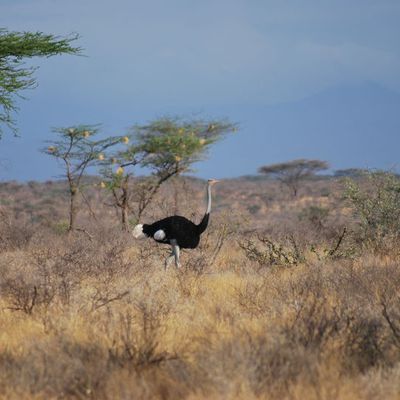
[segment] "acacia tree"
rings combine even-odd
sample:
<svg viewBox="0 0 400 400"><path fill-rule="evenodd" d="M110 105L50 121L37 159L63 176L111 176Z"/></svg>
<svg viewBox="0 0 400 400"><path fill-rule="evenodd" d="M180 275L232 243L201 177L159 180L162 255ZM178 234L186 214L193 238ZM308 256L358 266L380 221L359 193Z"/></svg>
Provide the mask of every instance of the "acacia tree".
<svg viewBox="0 0 400 400"><path fill-rule="evenodd" d="M121 209L122 222L124 229L128 229L127 222L128 211L134 215L136 221L138 221L159 190L161 185L175 176L190 171L192 164L203 159L212 145L227 133L236 130L236 125L227 121L217 120L207 120L164 117L153 121L146 125L137 125L132 128L132 144L126 149L118 152L110 158L111 167L102 172L106 182L103 184L110 189L114 198L114 204ZM143 179L137 179L134 185L130 185L130 180L135 166L150 169L150 176ZM115 160L120 165L116 169ZM114 165L114 174L111 166Z"/></svg>
<svg viewBox="0 0 400 400"><path fill-rule="evenodd" d="M345 169L334 170L334 175L335 177L344 178L344 177L349 178L354 178L364 176L368 174L370 170L359 168L349 168Z"/></svg>
<svg viewBox="0 0 400 400"><path fill-rule="evenodd" d="M64 173L68 183L70 200L69 205L69 220L68 233L76 229L76 218L78 213L77 198L83 186L82 179L87 168L101 163L105 158L105 151L115 145L121 142L122 137L118 136L97 140L92 139L99 133L99 125L80 125L68 127L52 129L58 136L57 140L47 141L48 147L42 150L44 153L56 158L60 163L65 172Z"/></svg>
<svg viewBox="0 0 400 400"><path fill-rule="evenodd" d="M302 180L312 177L318 172L328 169L329 165L326 161L302 159L298 159L296 160L263 166L259 168L259 172L276 179L288 187L294 197L297 196L300 184Z"/></svg>
<svg viewBox="0 0 400 400"><path fill-rule="evenodd" d="M37 82L33 75L37 68L24 66L24 60L36 57L48 57L60 54L79 54L81 50L79 47L74 47L70 44L78 38L77 34L64 38L39 32L11 32L5 29L0 29L0 138L3 131L1 126L4 124L16 134L17 131L13 114L19 110L15 102L15 97L21 97L20 92L27 89L31 89L37 87Z"/></svg>

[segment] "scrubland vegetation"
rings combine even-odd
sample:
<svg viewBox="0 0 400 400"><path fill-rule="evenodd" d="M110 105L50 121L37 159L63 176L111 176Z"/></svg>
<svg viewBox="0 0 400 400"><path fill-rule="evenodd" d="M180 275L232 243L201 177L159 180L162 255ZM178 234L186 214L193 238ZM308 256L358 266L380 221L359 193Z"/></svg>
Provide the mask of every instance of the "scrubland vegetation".
<svg viewBox="0 0 400 400"><path fill-rule="evenodd" d="M89 181L77 224L85 230L68 233L67 185L61 182L19 184L1 183L0 274L0 398L7 399L310 399L400 399L400 295L399 242L400 184L398 178L389 174L372 174L346 183L340 178L314 178L304 183L295 199L276 182L264 178L229 180L216 187L215 212L199 248L182 254L182 269L163 270L163 261L168 249L151 241L135 242L129 233L121 229L117 209L108 205L110 194L99 189L98 183ZM168 215L177 202L173 195L179 187L179 214L198 220L203 212L204 182L181 177L164 185L142 217L144 222Z"/></svg>

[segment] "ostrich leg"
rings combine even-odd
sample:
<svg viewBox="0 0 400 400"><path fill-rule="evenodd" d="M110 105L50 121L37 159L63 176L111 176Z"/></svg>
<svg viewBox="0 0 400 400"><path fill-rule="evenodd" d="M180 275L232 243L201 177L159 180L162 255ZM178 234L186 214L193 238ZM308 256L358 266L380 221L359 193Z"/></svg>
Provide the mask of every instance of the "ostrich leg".
<svg viewBox="0 0 400 400"><path fill-rule="evenodd" d="M177 244L176 240L172 239L170 243L172 248L172 252L171 253L167 258L165 262L165 270L167 270L172 261L175 259L175 264L178 269L180 266L179 258L180 254L180 250L178 245Z"/></svg>
<svg viewBox="0 0 400 400"><path fill-rule="evenodd" d="M181 267L180 260L180 249L178 245L175 245L174 248L175 260L175 264L176 268L180 268Z"/></svg>
<svg viewBox="0 0 400 400"><path fill-rule="evenodd" d="M178 268L180 268L180 249L178 245L177 244L176 240L171 240L172 250L172 254L174 255L175 259L175 266Z"/></svg>
<svg viewBox="0 0 400 400"><path fill-rule="evenodd" d="M172 251L168 257L166 258L164 267L165 269L166 270L167 270L169 266L175 257L175 254L173 248Z"/></svg>

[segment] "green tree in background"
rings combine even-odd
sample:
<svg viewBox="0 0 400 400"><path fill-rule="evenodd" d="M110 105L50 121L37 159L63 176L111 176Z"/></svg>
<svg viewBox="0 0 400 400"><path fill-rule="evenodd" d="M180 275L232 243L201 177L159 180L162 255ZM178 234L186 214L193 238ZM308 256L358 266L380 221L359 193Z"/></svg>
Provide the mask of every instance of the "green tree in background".
<svg viewBox="0 0 400 400"><path fill-rule="evenodd" d="M217 120L188 119L176 117L165 117L155 120L145 125L137 125L132 128L132 134L126 140L132 139L132 142L127 149L120 151L109 159L110 166L102 172L105 179L105 186L109 188L113 194L115 205L121 209L123 227L127 229L127 216L128 210L132 213L137 223L140 219L143 213L158 192L162 184L174 177L191 170L192 164L203 159L212 145L222 139L224 135L237 129L236 125L227 121ZM141 167L150 170L150 175L143 179L137 179L133 186L129 184L133 167ZM114 165L117 160L119 166Z"/></svg>
<svg viewBox="0 0 400 400"><path fill-rule="evenodd" d="M71 232L76 229L76 219L79 209L77 202L77 195L82 192L83 183L82 179L87 168L101 164L106 158L105 151L121 142L122 137L118 136L97 140L92 139L99 133L99 125L80 125L69 127L52 129L58 135L58 139L47 142L49 146L43 150L44 153L56 158L60 163L65 172L65 177L68 183L70 199L69 210L69 222L68 231Z"/></svg>
<svg viewBox="0 0 400 400"><path fill-rule="evenodd" d="M345 183L346 185L346 196L350 203L354 211L359 223L358 240L369 246L373 246L377 251L388 250L390 247L397 248L400 240L400 180L399 176L387 171L370 171L364 174L362 180L357 180L348 178Z"/></svg>
<svg viewBox="0 0 400 400"><path fill-rule="evenodd" d="M326 161L318 160L298 159L296 160L263 166L259 168L259 172L276 179L289 188L294 198L297 196L300 185L302 181L313 176L318 172L329 169L329 165Z"/></svg>
<svg viewBox="0 0 400 400"><path fill-rule="evenodd" d="M25 60L35 57L48 57L60 54L79 54L81 50L79 47L74 47L70 44L78 38L78 34L63 38L49 34L45 34L41 32L11 32L5 29L0 28L0 138L3 132L3 125L7 126L15 134L17 130L13 114L19 110L15 102L16 97L21 97L21 91L34 88L38 85L34 77L35 67L29 67L25 65Z"/></svg>
<svg viewBox="0 0 400 400"><path fill-rule="evenodd" d="M334 170L334 176L340 178L354 178L366 176L370 172L368 169L356 168L348 168L344 169Z"/></svg>

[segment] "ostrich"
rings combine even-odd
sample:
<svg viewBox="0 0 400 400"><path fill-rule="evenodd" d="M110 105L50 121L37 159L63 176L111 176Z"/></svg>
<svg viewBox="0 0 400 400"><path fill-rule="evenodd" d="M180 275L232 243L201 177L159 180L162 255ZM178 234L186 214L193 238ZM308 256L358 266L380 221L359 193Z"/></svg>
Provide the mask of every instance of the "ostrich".
<svg viewBox="0 0 400 400"><path fill-rule="evenodd" d="M137 239L149 237L153 238L156 242L171 245L172 251L165 261L165 269L167 269L171 262L175 259L175 267L180 268L180 249L183 248L193 249L197 247L200 240L200 236L206 229L208 225L211 208L211 189L213 185L220 181L213 179L209 179L207 186L207 209L200 223L197 225L183 216L174 215L155 222L151 224L139 224L134 227L133 232L133 236Z"/></svg>

